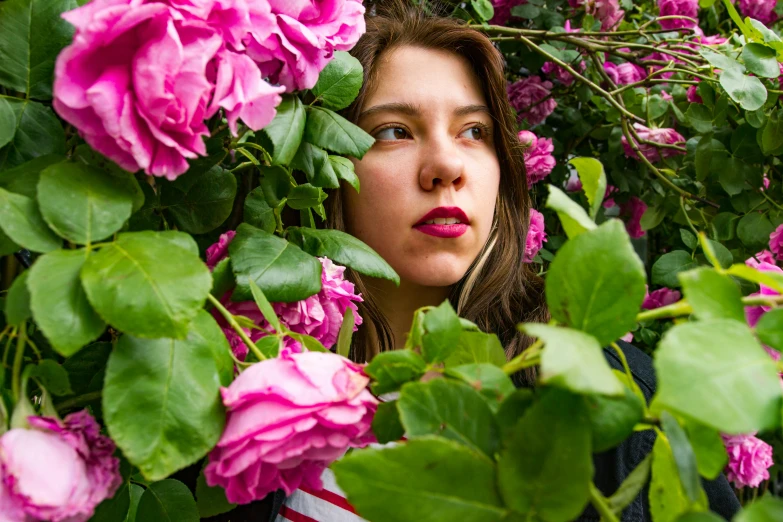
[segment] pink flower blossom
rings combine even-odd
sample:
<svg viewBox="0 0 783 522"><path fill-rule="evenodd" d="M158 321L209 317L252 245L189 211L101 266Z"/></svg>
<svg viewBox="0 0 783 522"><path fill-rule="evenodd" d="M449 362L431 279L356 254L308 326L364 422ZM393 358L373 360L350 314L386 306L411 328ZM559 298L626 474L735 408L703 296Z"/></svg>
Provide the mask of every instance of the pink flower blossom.
<svg viewBox="0 0 783 522"><path fill-rule="evenodd" d="M758 20L768 26L777 20L777 15L775 11L777 0L739 0L739 10L743 17L749 17Z"/></svg>
<svg viewBox="0 0 783 522"><path fill-rule="evenodd" d="M530 208L530 224L526 239L524 258L524 263L531 263L543 245L543 243L547 241L546 237L544 217L539 211Z"/></svg>
<svg viewBox="0 0 783 522"><path fill-rule="evenodd" d="M768 469L773 465L773 448L768 444L752 434L732 436L722 434L723 440L729 456L728 464L725 470L728 480L738 488L747 487L758 487L761 482L770 478Z"/></svg>
<svg viewBox="0 0 783 522"><path fill-rule="evenodd" d="M545 62L542 67L541 71L552 77L564 85L569 86L572 84L575 79L572 74L562 67L559 66L552 62ZM581 59L578 63L568 64L581 73L586 69L586 63Z"/></svg>
<svg viewBox="0 0 783 522"><path fill-rule="evenodd" d="M663 287L647 294L642 304L642 309L651 310L672 304L680 300L682 294L678 291Z"/></svg>
<svg viewBox="0 0 783 522"><path fill-rule="evenodd" d="M268 77L272 82L281 84L289 91L313 88L320 72L332 58L334 51L346 51L352 48L365 31L364 7L360 0L268 0L275 21L270 34L265 27L261 31L251 30L252 37L247 41L247 54L259 64L264 77Z"/></svg>
<svg viewBox="0 0 783 522"><path fill-rule="evenodd" d="M542 180L550 174L556 163L555 159L552 155L554 148L551 138L538 138L532 133L528 131L521 131L518 135L520 142L528 144L523 153L527 176L528 184L530 186Z"/></svg>
<svg viewBox="0 0 783 522"><path fill-rule="evenodd" d="M773 254L768 250L764 250L757 253L754 257L748 258L745 262L746 265L754 268L758 268L762 263L767 263L771 265L775 265L775 260Z"/></svg>
<svg viewBox="0 0 783 522"><path fill-rule="evenodd" d="M687 90L687 101L691 103L703 103L703 100L697 91L697 85L690 85Z"/></svg>
<svg viewBox="0 0 783 522"><path fill-rule="evenodd" d="M776 228L776 230L771 233L769 241L769 246L770 250L779 261L783 261L783 224L782 224Z"/></svg>
<svg viewBox="0 0 783 522"><path fill-rule="evenodd" d="M660 20L660 24L663 29L673 29L693 27L697 26L698 18L698 8L699 10L698 0L658 0L659 12L661 17L678 15L695 19L689 20L685 18L677 18Z"/></svg>
<svg viewBox="0 0 783 522"><path fill-rule="evenodd" d="M511 16L511 10L515 7L527 3L527 0L491 0L494 10L493 18L489 22L490 24L497 25L505 25Z"/></svg>
<svg viewBox="0 0 783 522"><path fill-rule="evenodd" d="M644 236L645 232L642 228L640 221L648 207L642 200L635 196L632 196L626 203L620 204L620 215L627 218L625 225L627 231L632 238L638 238Z"/></svg>
<svg viewBox="0 0 783 522"><path fill-rule="evenodd" d="M675 144L684 145L686 139L672 128L661 128L651 129L634 122L634 128L642 140L664 144ZM643 143L638 145L641 152L650 162L656 162L663 158L683 154L686 152L670 148L659 148L654 145ZM636 154L628 142L624 135L621 140L626 157L637 158Z"/></svg>
<svg viewBox="0 0 783 522"><path fill-rule="evenodd" d="M91 146L129 171L143 169L149 174L174 179L188 169L187 160L207 154L203 138L209 134L203 119L213 116L220 106L226 109L232 130L236 130L235 120L240 117L256 131L273 119L282 88L271 87L262 80L260 69L251 67L240 57L232 56L231 44L241 47L240 36L251 28L250 9L239 0L226 5L214 0L196 4L184 1L175 5L164 3L144 3L140 0L95 0L62 16L77 28L73 42L60 53L56 62L53 105L59 115L74 126Z"/></svg>
<svg viewBox="0 0 783 522"><path fill-rule="evenodd" d="M569 0L569 5L572 7L584 6L586 13L601 21L603 31L609 31L614 29L624 17L625 12L621 10L617 0Z"/></svg>
<svg viewBox="0 0 783 522"><path fill-rule="evenodd" d="M235 236L236 232L232 230L230 230L220 236L218 242L207 248L205 253L206 257L206 263L209 269L211 270L221 261L228 256L228 246Z"/></svg>
<svg viewBox="0 0 783 522"><path fill-rule="evenodd" d="M583 186L580 179L579 180L578 174L574 172L570 176L567 181L565 188L567 192L577 192L582 190Z"/></svg>
<svg viewBox="0 0 783 522"><path fill-rule="evenodd" d="M757 306L749 306L745 307L745 312L746 320L749 326L755 327L762 316L772 308L770 306L761 305ZM750 266L754 266L757 270L773 272L783 274L783 270L771 263L765 262L757 262L749 260L745 262ZM762 284L759 291L749 295L754 296L762 295L765 296L778 296L779 292Z"/></svg>
<svg viewBox="0 0 783 522"><path fill-rule="evenodd" d="M204 471L208 485L224 487L229 502L245 504L262 498L269 492L282 489L289 495L302 485L318 490L323 487L320 477L324 469L344 454L348 447L362 447L374 441L371 424L378 402L367 389L369 379L363 372L362 367L336 354L319 352L290 353L285 351L278 358L261 361L244 370L229 387L220 389L228 413L226 427L216 447L209 455L209 462Z"/></svg>
<svg viewBox="0 0 783 522"><path fill-rule="evenodd" d="M661 91L660 94L661 98L666 101L671 101L673 100L673 96L666 91Z"/></svg>
<svg viewBox="0 0 783 522"><path fill-rule="evenodd" d="M539 76L531 76L517 81L508 85L507 90L510 103L518 113L518 121L527 120L530 125L536 125L542 123L554 110L557 105L557 103L551 95L551 90L553 86L550 81L543 81Z"/></svg>
<svg viewBox="0 0 783 522"><path fill-rule="evenodd" d="M624 85L634 83L646 78L647 74L643 68L630 62L625 62L618 65L612 62L606 61L603 65L605 71L612 81L618 85Z"/></svg>
<svg viewBox="0 0 783 522"><path fill-rule="evenodd" d="M48 520L54 522L84 522L91 518L97 505L107 498L112 497L122 482L119 470L119 460L113 456L115 445L109 438L100 434L100 429L95 419L85 410L68 415L63 421L48 417L29 416L27 420L32 429L13 428L0 437L0 520L11 522L31 522L35 520Z"/></svg>

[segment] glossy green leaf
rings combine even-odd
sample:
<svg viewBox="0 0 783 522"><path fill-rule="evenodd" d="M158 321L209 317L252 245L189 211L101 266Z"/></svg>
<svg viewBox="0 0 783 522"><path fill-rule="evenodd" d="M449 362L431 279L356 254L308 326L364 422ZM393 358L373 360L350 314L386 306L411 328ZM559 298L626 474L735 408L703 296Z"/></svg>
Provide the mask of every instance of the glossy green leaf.
<svg viewBox="0 0 783 522"><path fill-rule="evenodd" d="M397 407L397 401L391 401L389 402L380 402L372 421L372 429L373 433L380 444L385 444L389 442L400 440L404 435L404 429L400 421L399 413Z"/></svg>
<svg viewBox="0 0 783 522"><path fill-rule="evenodd" d="M546 207L555 210L568 237L572 239L578 235L586 231L595 229L596 225L584 209L577 203L571 199L562 191L556 187L549 185L549 196L546 203Z"/></svg>
<svg viewBox="0 0 783 522"><path fill-rule="evenodd" d="M685 423L684 427L692 446L695 456L699 474L704 477L711 480L715 479L724 469L728 461L728 455L719 431L705 425L689 418L685 418Z"/></svg>
<svg viewBox="0 0 783 522"><path fill-rule="evenodd" d="M684 491L691 502L697 502L700 496L701 486L696 460L695 454L686 433L674 417L668 412L664 411L661 415L661 425L670 445L672 453L678 472L679 477Z"/></svg>
<svg viewBox="0 0 783 522"><path fill-rule="evenodd" d="M312 144L306 142L302 142L291 164L292 168L305 172L308 180L313 185L326 188L335 188L339 187L339 183L337 175L326 151Z"/></svg>
<svg viewBox="0 0 783 522"><path fill-rule="evenodd" d="M474 331L462 330L457 341L457 346L453 353L446 358L445 363L446 368L469 364L488 363L498 367L503 366L507 360L503 347L495 334L489 334L478 331Z"/></svg>
<svg viewBox="0 0 783 522"><path fill-rule="evenodd" d="M130 506L131 499L130 494L130 488L131 484L124 482L111 498L106 499L98 505L93 516L89 520L89 522L125 522Z"/></svg>
<svg viewBox="0 0 783 522"><path fill-rule="evenodd" d="M241 224L237 229L236 235L229 246L229 250L233 269L237 279L237 287L232 296L236 301L249 300L252 296L247 281L248 277L252 278L270 302L295 302L315 294L321 289L321 263L314 257L302 251L299 247L281 238L247 224Z"/></svg>
<svg viewBox="0 0 783 522"><path fill-rule="evenodd" d="M7 191L0 187L0 227L7 236L15 243L35 252L47 252L58 249L62 244L62 240L51 231L43 219L35 201L25 196Z"/></svg>
<svg viewBox="0 0 783 522"><path fill-rule="evenodd" d="M80 281L80 274L88 255L84 250L56 250L41 257L32 265L28 282L31 299L31 308L36 322L42 330L51 344L61 355L70 356L87 344L99 337L106 325L90 304Z"/></svg>
<svg viewBox="0 0 783 522"><path fill-rule="evenodd" d="M271 304L261 290L252 279L249 282L249 286L254 301L258 307L265 319L276 332L282 332L280 321Z"/></svg>
<svg viewBox="0 0 783 522"><path fill-rule="evenodd" d="M350 354L351 343L353 332L355 325L354 314L352 308L346 308L342 323L340 328L336 345L336 353L346 358L349 358Z"/></svg>
<svg viewBox="0 0 783 522"><path fill-rule="evenodd" d="M743 47L741 55L747 70L757 76L767 78L776 78L780 75L780 71L776 57L776 51L768 46L758 43L750 42Z"/></svg>
<svg viewBox="0 0 783 522"><path fill-rule="evenodd" d="M703 320L718 319L732 319L742 322L745 318L744 310L741 300L741 294L738 287L730 277L720 274L712 269L703 267L678 274L682 284L683 292L696 317Z"/></svg>
<svg viewBox="0 0 783 522"><path fill-rule="evenodd" d="M489 21L494 15L494 8L492 4L489 0L471 0L471 5L480 17L482 21Z"/></svg>
<svg viewBox="0 0 783 522"><path fill-rule="evenodd" d="M10 287L6 296L4 307L5 319L8 324L18 326L31 317L30 300L30 296L27 285L27 280L29 275L29 271L25 271L15 278Z"/></svg>
<svg viewBox="0 0 783 522"><path fill-rule="evenodd" d="M680 285L678 274L698 267L698 263L692 258L691 253L681 250L676 250L664 254L653 264L651 280L653 284L673 288L679 287Z"/></svg>
<svg viewBox="0 0 783 522"><path fill-rule="evenodd" d="M652 458L652 475L649 492L650 511L656 522L674 522L682 514L691 508L691 504L681 484L677 467L670 445L665 436L659 434L653 447Z"/></svg>
<svg viewBox="0 0 783 522"><path fill-rule="evenodd" d="M304 132L306 120L306 114L304 106L296 95L286 95L276 109L275 118L263 130L273 144L271 154L274 165L286 165L290 164L300 145Z"/></svg>
<svg viewBox="0 0 783 522"><path fill-rule="evenodd" d="M63 155L66 153L65 146L65 134L61 122L50 108L31 100L5 97L6 101L13 111L16 119L16 129L13 139L0 150L0 170L8 169L22 164L37 157L53 154Z"/></svg>
<svg viewBox="0 0 783 522"><path fill-rule="evenodd" d="M691 103L688 108L685 114L691 124L696 131L700 133L706 133L713 130L713 118L712 111L703 104L695 103Z"/></svg>
<svg viewBox="0 0 783 522"><path fill-rule="evenodd" d="M109 176L117 188L132 194L133 202L133 213L137 212L144 206L145 200L145 193L144 189L133 174L125 170L109 159L88 146L87 144L83 144L76 147L71 157L74 161L97 170ZM144 187L151 188L148 183L143 183ZM184 179L181 175L179 179Z"/></svg>
<svg viewBox="0 0 783 522"><path fill-rule="evenodd" d="M726 271L730 275L736 276L751 282L764 285L774 289L779 293L783 293L783 275L777 272L760 270L748 266L744 264L734 264Z"/></svg>
<svg viewBox="0 0 783 522"><path fill-rule="evenodd" d="M5 98L0 97L0 149L12 140L16 131L16 116L10 105Z"/></svg>
<svg viewBox="0 0 783 522"><path fill-rule="evenodd" d="M783 500L769 495L766 495L747 506L735 516L734 522L776 522L783 519Z"/></svg>
<svg viewBox="0 0 783 522"><path fill-rule="evenodd" d="M121 331L141 337L158 338L162 337L185 338L189 324L205 301L212 283L208 268L191 248L196 247L191 237L181 232L144 232L121 233L116 241L102 247L100 251L87 259L81 273L83 287L90 302L103 320Z"/></svg>
<svg viewBox="0 0 783 522"><path fill-rule="evenodd" d="M165 339L147 340L124 334L115 346L108 363L102 404L104 417L109 434L131 463L139 468L147 480L159 480L195 462L202 457L215 445L223 430L225 413L220 396L221 378L216 357L216 349L228 356L229 347L224 335L213 318L206 311L201 311L192 322L185 340Z"/></svg>
<svg viewBox="0 0 783 522"><path fill-rule="evenodd" d="M575 167L584 191L590 205L590 218L595 218L603 200L607 184L606 177L603 166L599 160L589 157L578 157L569 160L569 163Z"/></svg>
<svg viewBox="0 0 783 522"><path fill-rule="evenodd" d="M616 491L607 500L608 507L618 516L628 505L635 500L649 479L652 460L652 455L648 454L626 477Z"/></svg>
<svg viewBox="0 0 783 522"><path fill-rule="evenodd" d="M756 110L763 106L767 99L767 91L761 81L756 77L746 75L736 69L729 69L722 72L720 79L720 84L732 98L736 102L744 109L750 111Z"/></svg>
<svg viewBox="0 0 783 522"><path fill-rule="evenodd" d="M70 384L68 372L65 368L52 359L43 359L37 365L30 367L29 375L39 380L46 390L53 395L58 396L68 395L73 393Z"/></svg>
<svg viewBox="0 0 783 522"><path fill-rule="evenodd" d="M420 355L410 350L396 350L394 351L382 352L374 357L364 370L366 374L373 379L372 390L374 394L378 395L397 390L405 383L419 379L425 373L426 363Z"/></svg>
<svg viewBox="0 0 783 522"><path fill-rule="evenodd" d="M201 518L206 518L215 516L230 511L236 507L236 504L232 504L227 500L225 490L219 486L210 487L206 482L203 470L197 478L195 494L198 511Z"/></svg>
<svg viewBox="0 0 783 522"><path fill-rule="evenodd" d="M652 406L659 411L666 408L688 416L704 424L727 433L742 433L770 428L780 423L781 388L775 364L755 339L747 326L737 321L721 319L678 324L668 330L663 336L655 353L654 364L658 381L658 390Z"/></svg>
<svg viewBox="0 0 783 522"><path fill-rule="evenodd" d="M288 196L287 203L291 208L298 210L315 207L323 202L327 197L323 190L310 184L302 184L292 188Z"/></svg>
<svg viewBox="0 0 783 522"><path fill-rule="evenodd" d="M307 109L307 122L304 133L304 140L312 144L337 153L352 156L360 160L373 144L375 140L363 130L329 109L312 106Z"/></svg>
<svg viewBox="0 0 783 522"><path fill-rule="evenodd" d="M174 479L166 479L149 485L142 495L137 508L136 521L183 522L196 522L200 521L198 508L192 494L186 485Z"/></svg>
<svg viewBox="0 0 783 522"><path fill-rule="evenodd" d="M763 127L761 134L761 149L766 154L770 154L774 151L783 146L783 111L777 109L770 113L769 117Z"/></svg>
<svg viewBox="0 0 783 522"><path fill-rule="evenodd" d="M499 405L505 398L513 393L516 389L509 376L505 374L502 369L495 365L487 363L478 363L474 364L466 364L459 366L449 368L445 371L447 375L461 380L469 385L487 399L491 409L496 410Z"/></svg>
<svg viewBox="0 0 783 522"><path fill-rule="evenodd" d="M244 221L252 226L263 230L269 233L273 233L277 226L277 219L275 216L275 210L267 202L262 187L257 187L246 196L244 204Z"/></svg>
<svg viewBox="0 0 783 522"><path fill-rule="evenodd" d="M743 244L751 248L764 247L769 241L769 237L775 228L766 215L755 212L751 212L742 217L738 223L737 228L737 235Z"/></svg>
<svg viewBox="0 0 783 522"><path fill-rule="evenodd" d="M560 249L550 266L546 281L546 300L553 318L565 325L596 337L602 346L619 338L635 326L637 313L641 306L645 293L645 274L643 264L635 252L622 222L614 218L594 230L581 234L565 243Z"/></svg>
<svg viewBox="0 0 783 522"><path fill-rule="evenodd" d="M358 176L356 175L353 163L347 158L339 156L335 156L329 155L328 159L331 163L333 170L338 178L348 183L358 192L360 189L360 182Z"/></svg>
<svg viewBox="0 0 783 522"><path fill-rule="evenodd" d="M732 195L740 194L746 187L746 181L749 177L749 173L755 168L735 156L732 156L721 162L715 170L720 184L727 194Z"/></svg>
<svg viewBox="0 0 783 522"><path fill-rule="evenodd" d="M228 217L232 211L237 190L237 184L235 176L218 165L206 170L199 170L193 169L176 180L180 183L162 183L160 195L162 207L170 214L178 228L184 231L195 234L202 234L210 231L221 225Z"/></svg>
<svg viewBox="0 0 783 522"><path fill-rule="evenodd" d="M361 516L375 522L439 522L445 520L459 520L463 522L499 522L506 513L497 492L495 480L496 469L491 460L455 442L434 437L413 440L391 448L356 451L332 464L339 487L346 492L348 500Z"/></svg>
<svg viewBox="0 0 783 522"><path fill-rule="evenodd" d="M338 111L348 106L357 96L363 82L363 69L361 63L347 52L343 51L336 51L332 59L320 73L317 83L312 89L312 93L321 104L328 109Z"/></svg>
<svg viewBox="0 0 783 522"><path fill-rule="evenodd" d="M624 383L622 396L612 396L593 394L583 396L591 427L593 452L600 452L605 451L616 446L626 439L633 431L636 424L640 422L644 415L644 400L638 396L627 384L627 377L619 371L613 370L613 374Z"/></svg>
<svg viewBox="0 0 783 522"><path fill-rule="evenodd" d="M725 70L735 69L741 72L745 72L745 66L732 58L718 52L704 48L701 48L698 53L709 62L714 67L718 69Z"/></svg>
<svg viewBox="0 0 783 522"><path fill-rule="evenodd" d="M424 328L426 332L422 338L422 356L429 363L441 362L447 358L455 351L461 329L459 319L448 300L444 300L440 305L428 311L424 318Z"/></svg>
<svg viewBox="0 0 783 522"><path fill-rule="evenodd" d="M334 262L351 268L366 275L387 279L399 284L399 276L383 258L362 241L344 232L331 229L313 229L305 227L288 227L288 233L291 240L299 244L304 251L311 255L319 257L325 256Z"/></svg>
<svg viewBox="0 0 783 522"><path fill-rule="evenodd" d="M779 351L783 351L783 308L777 308L764 313L756 325L755 330L756 334L761 342Z"/></svg>
<svg viewBox="0 0 783 522"><path fill-rule="evenodd" d="M95 342L83 348L78 352L64 361L63 366L68 373L69 377L74 393L78 395L91 391L90 385L93 378L103 374L112 346L110 342ZM103 383L101 377L100 382L101 388Z"/></svg>

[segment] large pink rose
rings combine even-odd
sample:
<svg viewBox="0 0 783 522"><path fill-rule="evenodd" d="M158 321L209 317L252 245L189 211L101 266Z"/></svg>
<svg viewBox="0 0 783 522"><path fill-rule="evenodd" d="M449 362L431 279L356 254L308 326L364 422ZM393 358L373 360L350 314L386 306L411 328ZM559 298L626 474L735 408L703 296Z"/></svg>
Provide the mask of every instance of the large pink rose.
<svg viewBox="0 0 783 522"><path fill-rule="evenodd" d="M769 241L769 250L773 253L777 260L783 261L783 224L782 224L776 228L776 230L771 233Z"/></svg>
<svg viewBox="0 0 783 522"><path fill-rule="evenodd" d="M266 28L262 31L251 31L252 37L247 43L247 52L260 66L264 76L284 86L289 91L312 88L317 81L319 73L331 59L334 51L345 51L351 49L365 31L364 7L359 0L270 0L271 12L275 20L271 33L267 33Z"/></svg>
<svg viewBox="0 0 783 522"><path fill-rule="evenodd" d="M632 238L641 238L645 233L641 226L641 220L648 207L641 199L633 195L626 203L620 204L620 216L627 218L625 226L627 231Z"/></svg>
<svg viewBox="0 0 783 522"><path fill-rule="evenodd" d="M773 448L765 442L751 434L734 436L722 435L729 458L727 466L725 470L728 480L738 488L747 487L758 487L763 480L767 480L771 477L768 470L773 464Z"/></svg>
<svg viewBox="0 0 783 522"><path fill-rule="evenodd" d="M535 125L543 122L554 110L557 105L556 101L551 95L551 91L553 84L549 81L543 81L539 76L531 76L517 81L508 85L507 90L509 101L518 114L518 120L521 121L526 119L530 125Z"/></svg>
<svg viewBox="0 0 783 522"><path fill-rule="evenodd" d="M750 327L754 327L765 313L771 310L771 306L761 305L759 306L751 306L745 307L746 320ZM783 273L782 269L771 263L765 262L759 262L749 260L745 263L761 271L766 271L779 273ZM750 296L776 296L780 293L772 288L760 284L760 291L756 293L750 294Z"/></svg>
<svg viewBox="0 0 783 522"><path fill-rule="evenodd" d="M526 263L531 263L546 240L545 223L543 215L535 209L530 208L530 224L527 234L523 261Z"/></svg>
<svg viewBox="0 0 783 522"><path fill-rule="evenodd" d="M210 133L203 121L224 107L233 131L239 116L253 129L259 129L273 118L282 88L270 86L262 81L260 69L249 67L246 60L228 50L232 42L241 47L239 36L249 30L251 21L249 10L233 8L240 0L225 6L216 0L171 5L161 2L148 3L143 0L95 0L62 16L76 27L75 39L58 57L55 68L54 107L63 118L75 126L91 146L129 171L143 169L149 174L173 179L187 170L187 160L207 154L203 138Z"/></svg>
<svg viewBox="0 0 783 522"><path fill-rule="evenodd" d="M100 434L99 427L93 417L85 410L68 415L62 422L53 418L32 416L27 419L32 429L12 429L0 437L0 519L6 522L31 522L36 519L56 522L84 522L91 518L96 506L105 499L112 497L122 482L119 472L119 460L113 456L115 446L111 439Z"/></svg>
<svg viewBox="0 0 783 522"><path fill-rule="evenodd" d="M697 0L658 0L658 3L660 16L673 16L677 15L695 19L693 21L686 18L676 18L660 20L660 24L663 29L676 29L697 26L699 5Z"/></svg>
<svg viewBox="0 0 783 522"><path fill-rule="evenodd" d="M529 131L519 131L518 137L525 148L523 154L526 170L528 185L529 187L547 177L556 165L556 160L552 154L554 147L551 138L539 138Z"/></svg>
<svg viewBox="0 0 783 522"><path fill-rule="evenodd" d="M497 25L505 25L511 16L511 8L527 3L527 0L491 0L494 10L493 18L489 22L490 24Z"/></svg>
<svg viewBox="0 0 783 522"><path fill-rule="evenodd" d="M643 68L630 62L625 62L618 65L612 62L606 61L603 65L605 71L615 84L620 85L624 85L634 83L646 78L647 74Z"/></svg>
<svg viewBox="0 0 783 522"><path fill-rule="evenodd" d="M743 17L750 17L758 20L767 25L774 23L777 19L777 15L775 11L777 0L739 0L739 10Z"/></svg>
<svg viewBox="0 0 783 522"><path fill-rule="evenodd" d="M229 412L226 427L216 447L210 454L204 473L208 485L224 487L229 502L246 503L262 498L271 491L282 489L289 495L302 485L318 490L323 489L320 476L324 469L344 454L348 447L362 447L375 440L371 430L371 424L378 402L367 389L369 379L363 372L362 367L336 354L319 352L290 353L285 351L280 357L259 362L244 370L230 386L221 390L224 404Z"/></svg>
<svg viewBox="0 0 783 522"><path fill-rule="evenodd" d="M613 30L620 22L623 18L625 12L621 9L617 0L569 0L569 5L572 7L584 6L586 13L592 16L596 19L602 21L602 30L606 31Z"/></svg>
<svg viewBox="0 0 783 522"><path fill-rule="evenodd" d="M647 294L642 304L642 309L650 310L669 305L674 303L680 300L682 294L678 291L663 287Z"/></svg>
<svg viewBox="0 0 783 522"><path fill-rule="evenodd" d="M640 138L649 142L665 144L676 144L684 146L685 138L673 129L669 128L659 128L651 129L635 122L633 125ZM641 153L651 162L656 162L663 158L681 154L685 154L685 152L671 148L659 148L654 145L645 143L640 143L638 147ZM636 152L632 148L624 135L621 140L626 157L637 158Z"/></svg>

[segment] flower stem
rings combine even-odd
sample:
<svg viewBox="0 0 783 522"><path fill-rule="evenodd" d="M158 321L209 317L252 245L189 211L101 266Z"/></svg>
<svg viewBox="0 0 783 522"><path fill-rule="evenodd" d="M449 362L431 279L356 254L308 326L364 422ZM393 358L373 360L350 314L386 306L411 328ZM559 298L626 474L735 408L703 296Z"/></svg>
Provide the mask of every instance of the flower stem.
<svg viewBox="0 0 783 522"><path fill-rule="evenodd" d="M213 295L209 294L208 299L221 314L240 337L250 350L255 354L259 361L267 359L264 355L250 339L234 318L234 317Z"/></svg>
<svg viewBox="0 0 783 522"><path fill-rule="evenodd" d="M19 333L12 371L12 389L15 402L19 401L22 393L21 388L21 372L23 360L24 350L26 342L26 325L23 323L19 331Z"/></svg>
<svg viewBox="0 0 783 522"><path fill-rule="evenodd" d="M615 513L610 508L606 502L606 499L601 492L591 480L590 485L590 499L592 504L601 516L602 522L620 522Z"/></svg>
<svg viewBox="0 0 783 522"><path fill-rule="evenodd" d="M60 402L55 405L55 409L59 412L75 408L89 403L101 398L102 396L102 390L97 390L73 397Z"/></svg>
<svg viewBox="0 0 783 522"><path fill-rule="evenodd" d="M502 369L507 375L511 375L523 369L540 364L540 355L543 344L542 340L538 339L529 347L504 365Z"/></svg>

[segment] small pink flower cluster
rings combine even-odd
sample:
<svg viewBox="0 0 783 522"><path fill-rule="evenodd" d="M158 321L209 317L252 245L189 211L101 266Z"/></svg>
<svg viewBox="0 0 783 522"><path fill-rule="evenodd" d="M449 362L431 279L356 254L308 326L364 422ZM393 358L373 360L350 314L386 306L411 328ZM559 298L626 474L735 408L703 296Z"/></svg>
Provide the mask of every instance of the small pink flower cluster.
<svg viewBox="0 0 783 522"><path fill-rule="evenodd" d="M657 143L671 145L676 144L684 146L685 142L685 138L673 129L669 128L662 128L650 129L638 123L634 123L633 127L641 140ZM686 152L671 148L660 148L652 144L644 143L639 143L638 147L643 156L651 162L655 162L659 161L663 158L683 154ZM632 158L638 158L636 153L628 142L625 136L620 139L626 156Z"/></svg>
<svg viewBox="0 0 783 522"><path fill-rule="evenodd" d="M556 160L552 154L554 146L551 138L540 138L530 131L519 131L518 137L523 146L523 154L526 170L528 185L529 187L539 182L548 176L556 165Z"/></svg>
<svg viewBox="0 0 783 522"><path fill-rule="evenodd" d="M4 522L31 522L36 519L56 522L84 522L91 518L97 505L114 495L122 481L119 471L119 460L113 456L115 445L108 437L101 435L97 421L86 411L69 414L63 421L48 417L31 416L26 419L31 429L13 428L0 437L0 519Z"/></svg>
<svg viewBox="0 0 783 522"><path fill-rule="evenodd" d="M491 0L494 10L493 18L489 22L490 24L497 25L505 25L511 16L511 9L519 5L527 3L527 0Z"/></svg>
<svg viewBox="0 0 783 522"><path fill-rule="evenodd" d="M293 332L312 336L317 339L327 348L331 348L336 342L345 312L349 308L353 310L355 321L354 332L362 322L356 303L362 301L361 295L355 293L354 284L344 278L345 267L337 265L327 258L319 258L322 265L322 288L318 293L301 301L290 303L272 303L273 309L284 326ZM244 329L254 343L273 330L257 306L254 301L231 302L231 290L221 298L221 302L231 314L245 316L262 329ZM228 246L235 235L235 231L229 231L219 237L219 241L208 248L206 252L206 265L211 269L228 255ZM244 360L248 352L248 348L240 337L218 312L214 310L212 312L225 334L234 353L240 360ZM298 342L291 338L286 338L284 342L287 349L301 352L301 347Z"/></svg>
<svg viewBox="0 0 783 522"><path fill-rule="evenodd" d="M557 102L551 94L552 82L543 80L537 76L531 76L517 81L508 85L507 89L509 101L512 106L517 112L519 121L527 120L530 126L542 123L556 108Z"/></svg>
<svg viewBox="0 0 783 522"><path fill-rule="evenodd" d="M54 107L61 117L76 127L90 145L128 171L143 169L149 174L174 179L188 169L187 160L207 154L203 138L210 134L205 122L223 108L232 133L236 136L238 118L255 131L267 125L274 117L283 92L312 87L335 50L349 50L365 30L364 9L360 0L316 0L305 3L282 0L94 0L63 15L76 29L74 40L57 58L53 91Z"/></svg>
<svg viewBox="0 0 783 522"><path fill-rule="evenodd" d="M678 18L664 19L659 22L663 29L674 29L694 27L698 25L698 13L699 7L698 0L658 0L659 12L661 17L674 16L681 16L689 18Z"/></svg>
<svg viewBox="0 0 783 522"><path fill-rule="evenodd" d="M778 17L775 11L777 0L739 0L739 10L743 17L748 17L756 19L768 26L776 21Z"/></svg>
<svg viewBox="0 0 783 522"><path fill-rule="evenodd" d="M284 352L278 357L257 363L244 370L229 387L220 389L228 413L226 427L216 447L210 454L204 473L208 485L223 487L230 502L243 504L260 499L270 492L282 489L289 495L302 485L318 490L323 488L320 477L326 467L344 454L348 447L362 447L376 441L370 428L378 402L367 389L369 379L363 372L362 367L336 354L313 352L296 353Z"/></svg>
<svg viewBox="0 0 783 522"><path fill-rule="evenodd" d="M540 70L565 86L569 86L573 83L575 79L572 74L562 67L559 66L552 62L545 62ZM586 65L583 60L570 65L581 73L585 71Z"/></svg>
<svg viewBox="0 0 783 522"><path fill-rule="evenodd" d="M648 76L643 68L630 62L626 62L619 64L606 61L603 65L604 69L611 80L617 85L626 85L640 81Z"/></svg>
<svg viewBox="0 0 783 522"><path fill-rule="evenodd" d="M543 245L543 243L547 241L546 237L544 216L538 211L530 208L530 222L526 239L525 249L523 261L526 263L531 263Z"/></svg>
<svg viewBox="0 0 783 522"><path fill-rule="evenodd" d="M748 487L758 487L761 482L770 478L769 469L773 464L773 449L770 445L758 438L753 434L731 436L723 434L722 438L729 456L729 460L726 470L727 479L735 484L737 488Z"/></svg>
<svg viewBox="0 0 783 522"><path fill-rule="evenodd" d="M586 13L601 21L602 24L601 29L604 31L611 31L618 25L623 18L625 13L620 7L617 0L569 0L569 5L574 8L584 6Z"/></svg>

